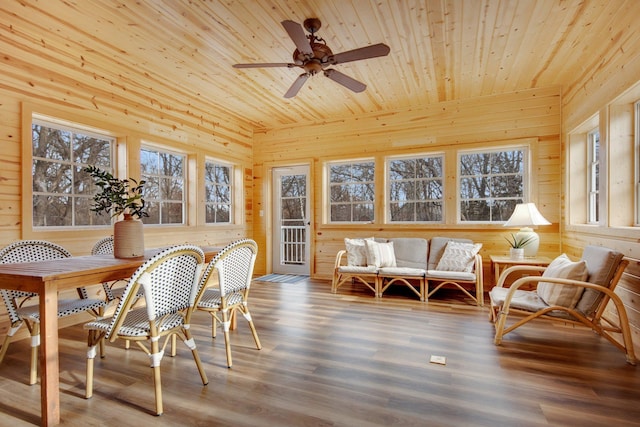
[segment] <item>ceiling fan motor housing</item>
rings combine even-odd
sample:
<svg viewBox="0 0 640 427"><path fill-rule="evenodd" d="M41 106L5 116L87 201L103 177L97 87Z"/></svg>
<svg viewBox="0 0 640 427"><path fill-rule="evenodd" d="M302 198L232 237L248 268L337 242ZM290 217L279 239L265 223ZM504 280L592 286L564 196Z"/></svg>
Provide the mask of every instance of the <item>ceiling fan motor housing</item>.
<svg viewBox="0 0 640 427"><path fill-rule="evenodd" d="M296 49L293 54L293 60L295 64L300 66L307 72L313 75L323 70L323 64L327 63L329 59L333 54L330 48L326 44L313 42L310 44L314 55L310 57Z"/></svg>

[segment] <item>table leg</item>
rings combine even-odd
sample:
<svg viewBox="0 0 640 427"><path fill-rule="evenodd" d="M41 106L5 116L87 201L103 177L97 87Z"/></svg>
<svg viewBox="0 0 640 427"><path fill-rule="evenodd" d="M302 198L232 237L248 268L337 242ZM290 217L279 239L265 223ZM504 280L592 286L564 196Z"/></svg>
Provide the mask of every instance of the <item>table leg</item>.
<svg viewBox="0 0 640 427"><path fill-rule="evenodd" d="M500 271L500 266L498 262L494 262L494 285L497 285L499 277Z"/></svg>
<svg viewBox="0 0 640 427"><path fill-rule="evenodd" d="M58 295L56 288L45 284L45 292L39 294L40 324L41 341L40 346L41 392L41 418L43 426L48 426L60 424L59 368L58 349L58 319L57 315Z"/></svg>

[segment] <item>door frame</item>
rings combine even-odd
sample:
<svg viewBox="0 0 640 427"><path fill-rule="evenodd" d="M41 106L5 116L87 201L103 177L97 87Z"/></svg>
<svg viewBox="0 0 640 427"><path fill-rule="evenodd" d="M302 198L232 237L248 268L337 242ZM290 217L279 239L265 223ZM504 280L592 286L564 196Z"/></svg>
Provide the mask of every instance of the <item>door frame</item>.
<svg viewBox="0 0 640 427"><path fill-rule="evenodd" d="M269 246L271 249L270 271L277 274L292 274L311 275L313 260L313 194L312 187L313 180L311 174L312 169L310 163L299 163L301 164L273 166L271 169L270 190L270 213L269 226L270 232L268 235L270 241ZM298 170L306 175L306 227L305 231L306 237L306 242L305 253L306 263L301 266L291 265L287 266L280 263L280 239L279 214L278 210L280 206L279 194L280 193L278 177L284 175L289 171L293 174Z"/></svg>

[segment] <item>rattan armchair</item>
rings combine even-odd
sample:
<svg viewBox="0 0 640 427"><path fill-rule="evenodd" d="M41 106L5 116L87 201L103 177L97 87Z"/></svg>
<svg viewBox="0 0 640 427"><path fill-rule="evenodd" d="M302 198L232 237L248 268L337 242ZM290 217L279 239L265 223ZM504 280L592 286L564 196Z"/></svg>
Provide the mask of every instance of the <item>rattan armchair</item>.
<svg viewBox="0 0 640 427"><path fill-rule="evenodd" d="M40 340L40 321L39 304L31 304L31 298L38 296L34 293L14 290L0 289L1 293L11 324L0 350L0 363L1 363L13 338L23 324L26 324L31 336L31 363L29 384L37 383L38 357L38 351ZM0 263L20 263L46 261L71 257L70 253L64 248L51 242L40 240L22 240L13 243L0 250ZM78 288L79 299L59 299L58 304L58 317L61 318L84 312L88 312L94 316L102 316L104 312L105 302L99 299L92 299L88 297L88 293L85 288Z"/></svg>
<svg viewBox="0 0 640 427"><path fill-rule="evenodd" d="M210 261L202 276L201 283L202 294L197 305L197 309L210 313L212 317L212 337L216 337L217 323L221 323L224 333L227 365L230 369L232 365L232 360L230 344L230 329L232 317L239 310L248 322L257 350L261 349L261 344L248 307L248 297L258 248L255 241L248 239L243 239L227 245L215 258ZM217 278L217 286L209 286L215 281L213 277Z"/></svg>
<svg viewBox="0 0 640 427"><path fill-rule="evenodd" d="M627 363L635 365L636 361L628 317L623 302L614 291L628 263L619 252L606 248L594 246L586 246L580 261L575 263L584 263L583 280L552 274L548 274L556 260L547 267L523 266L510 267L502 272L497 284L489 293L491 302L490 319L495 325L494 344L500 345L505 335L535 319L541 318L569 324L584 325L605 338L626 354ZM504 286L511 277L519 277L508 287ZM540 294L541 283L550 290ZM508 319L513 316L517 316L518 320L507 324ZM521 290L532 285L537 288L533 290ZM533 274L521 278L522 274ZM558 302L551 302L552 297ZM559 272L561 267L555 267ZM573 268L569 263L568 268Z"/></svg>
<svg viewBox="0 0 640 427"><path fill-rule="evenodd" d="M112 342L121 339L133 342L149 356L153 373L155 392L155 413L160 416L163 412L160 364L166 347L174 335L179 336L191 351L204 386L208 383L195 343L190 331L190 323L196 299L200 292L200 275L204 262L204 253L199 247L191 245L179 245L164 250L147 261L135 271L125 288L123 295L112 317L96 320L83 325L88 332L86 387L85 397L90 398L93 394L94 362L97 347L102 340L106 339ZM145 307L131 309L139 288L144 288Z"/></svg>

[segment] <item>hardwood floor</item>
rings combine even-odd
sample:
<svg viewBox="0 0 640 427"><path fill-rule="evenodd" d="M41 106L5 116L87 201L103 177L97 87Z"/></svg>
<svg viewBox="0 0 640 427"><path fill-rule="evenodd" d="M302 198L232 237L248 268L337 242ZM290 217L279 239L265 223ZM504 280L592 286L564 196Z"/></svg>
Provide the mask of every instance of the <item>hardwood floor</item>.
<svg viewBox="0 0 640 427"><path fill-rule="evenodd" d="M232 332L233 369L226 368L223 337L210 338L209 314L197 313L192 328L210 383L203 387L189 351L180 343L177 358L163 357L162 374L165 413L160 417L153 416L153 388L147 356L137 349L126 350L120 345L108 346L106 359L96 359L94 397L84 400L86 337L81 325L61 329L61 414L63 426L128 426L132 425L177 426L492 426L640 426L640 368L626 364L624 354L589 330L565 327L540 321L506 336L502 347L493 346L493 327L488 321L488 312L457 299L460 293L448 290L423 304L399 287L378 300L357 287L342 286L338 295L331 294L329 282L311 280L295 284L254 283L250 305L263 348L257 351L244 319L238 319L238 329ZM28 340L13 343L0 370L0 425L16 427L39 424L39 386L28 386ZM429 363L430 355L446 356L446 365Z"/></svg>

